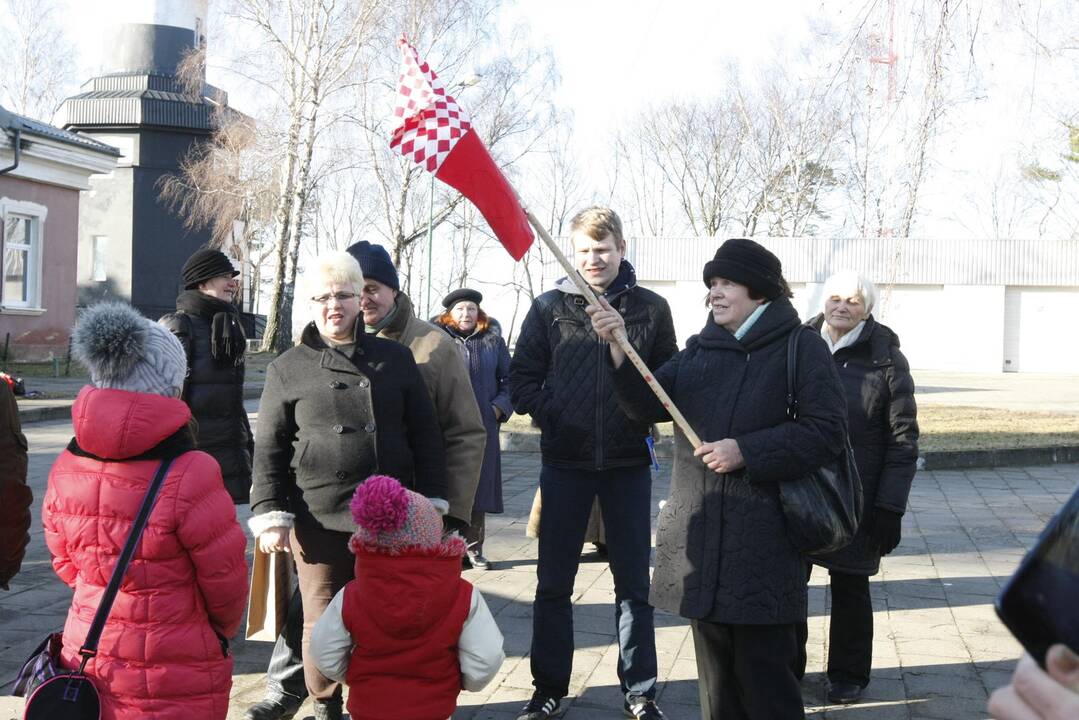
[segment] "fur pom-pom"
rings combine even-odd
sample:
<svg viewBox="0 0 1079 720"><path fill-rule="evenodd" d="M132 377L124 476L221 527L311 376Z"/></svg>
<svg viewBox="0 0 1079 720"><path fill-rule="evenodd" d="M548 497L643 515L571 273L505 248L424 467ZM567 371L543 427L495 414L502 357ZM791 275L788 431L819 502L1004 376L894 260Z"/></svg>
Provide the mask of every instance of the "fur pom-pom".
<svg viewBox="0 0 1079 720"><path fill-rule="evenodd" d="M355 522L369 532L377 534L381 532L398 530L407 521L410 498L407 490L394 478L383 475L375 475L370 477L357 488L350 504L350 509Z"/></svg>
<svg viewBox="0 0 1079 720"><path fill-rule="evenodd" d="M85 311L76 326L72 336L72 349L76 359L90 370L94 380L106 384L128 377L143 355L147 331L147 320L129 305L116 302L104 302L94 305Z"/></svg>

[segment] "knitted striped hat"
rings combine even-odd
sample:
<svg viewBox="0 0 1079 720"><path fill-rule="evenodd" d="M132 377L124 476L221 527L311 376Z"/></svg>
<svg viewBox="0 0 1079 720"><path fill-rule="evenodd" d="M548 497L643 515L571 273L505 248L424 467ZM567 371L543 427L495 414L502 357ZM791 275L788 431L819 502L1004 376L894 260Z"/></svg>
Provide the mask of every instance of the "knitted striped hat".
<svg viewBox="0 0 1079 720"><path fill-rule="evenodd" d="M72 334L72 350L77 360L88 369L92 385L96 387L147 393L171 397L179 396L187 373L186 355L180 342L168 329L145 318L129 305L118 302L103 302L89 308L81 317Z"/></svg>
<svg viewBox="0 0 1079 720"><path fill-rule="evenodd" d="M351 513L358 526L350 541L350 548L354 553L360 549L371 552L393 555L458 556L465 553L465 542L458 536L443 537L443 523L440 515L428 498L404 488L398 480L384 475L374 475L365 480L356 490L350 504Z"/></svg>

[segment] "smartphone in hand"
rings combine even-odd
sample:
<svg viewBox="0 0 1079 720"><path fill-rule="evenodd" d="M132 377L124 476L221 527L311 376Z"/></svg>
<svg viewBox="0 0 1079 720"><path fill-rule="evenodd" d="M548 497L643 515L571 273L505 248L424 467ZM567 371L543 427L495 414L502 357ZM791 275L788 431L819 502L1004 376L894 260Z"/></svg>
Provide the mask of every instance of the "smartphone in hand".
<svg viewBox="0 0 1079 720"><path fill-rule="evenodd" d="M1047 648L1056 643L1062 643L1079 654L1079 490L1077 490L1048 524L1032 550L1027 554L996 600L995 608L1002 621L1044 670Z"/></svg>

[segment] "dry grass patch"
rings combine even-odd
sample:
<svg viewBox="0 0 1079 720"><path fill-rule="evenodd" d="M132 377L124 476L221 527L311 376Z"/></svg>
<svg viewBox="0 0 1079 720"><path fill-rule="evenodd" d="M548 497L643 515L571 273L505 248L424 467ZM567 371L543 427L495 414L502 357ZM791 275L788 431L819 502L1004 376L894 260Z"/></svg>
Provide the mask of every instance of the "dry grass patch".
<svg viewBox="0 0 1079 720"><path fill-rule="evenodd" d="M919 423L922 431L922 451L943 451L1065 446L1079 445L1079 416L1065 414L1015 411L991 408L963 406L924 406L919 407Z"/></svg>

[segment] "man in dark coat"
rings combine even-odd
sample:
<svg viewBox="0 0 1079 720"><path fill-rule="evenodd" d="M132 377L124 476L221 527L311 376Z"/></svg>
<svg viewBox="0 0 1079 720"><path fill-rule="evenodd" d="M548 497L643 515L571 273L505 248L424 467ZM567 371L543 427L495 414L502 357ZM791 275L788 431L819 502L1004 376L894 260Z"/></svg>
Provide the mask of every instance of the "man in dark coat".
<svg viewBox="0 0 1079 720"><path fill-rule="evenodd" d="M628 710L635 717L652 719L662 717L654 702L657 671L652 608L647 599L649 581L651 478L647 445L648 423L629 419L616 402L607 367L607 345L598 339L585 312L586 300L566 277L555 288L537 297L526 317L510 367L510 395L516 412L530 414L541 430L542 467L540 477L542 508L531 655L534 695L518 720L544 720L559 712L561 700L568 692L574 646L571 597L583 539L594 498L598 496L606 529L610 567L615 580L616 623L619 640L618 674ZM570 224L578 270L589 284L623 314L629 338L649 367L658 367L677 350L671 310L663 297L638 286L632 266L624 258L626 247L620 219L610 208L588 208L575 215Z"/></svg>
<svg viewBox="0 0 1079 720"><path fill-rule="evenodd" d="M21 430L17 405L12 389L5 377L0 377L0 589L7 590L9 582L19 571L29 539L28 530L31 523L30 507L33 499L31 491L26 483L28 461L27 457L28 443Z"/></svg>
<svg viewBox="0 0 1079 720"><path fill-rule="evenodd" d="M846 704L859 700L870 679L873 631L873 613L868 578L878 572L881 556L889 554L900 543L902 519L917 465L919 432L913 380L895 332L871 316L878 292L870 281L850 271L840 271L825 282L825 311L810 322L821 334L830 348L845 390L851 443L863 488L865 510L861 525L850 545L827 555L813 557L813 563L829 569L832 598L827 668L829 703ZM807 628L801 628L802 637L808 638ZM799 662L804 670L804 650Z"/></svg>
<svg viewBox="0 0 1079 720"><path fill-rule="evenodd" d="M225 486L235 504L247 503L250 491L253 438L245 407L243 394L246 342L237 307L233 302L239 273L224 254L218 250L199 249L185 263L182 270L184 290L177 298L177 311L164 316L158 321L175 334L184 346L189 368L181 397L191 409L197 424L197 441L199 449L211 454L220 465Z"/></svg>

